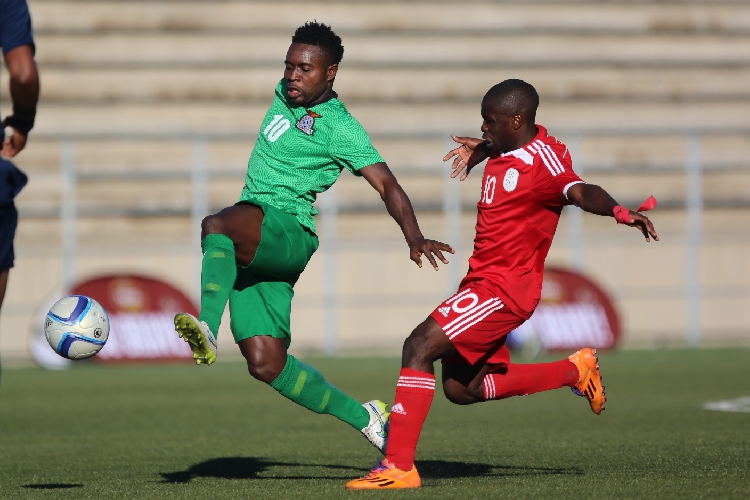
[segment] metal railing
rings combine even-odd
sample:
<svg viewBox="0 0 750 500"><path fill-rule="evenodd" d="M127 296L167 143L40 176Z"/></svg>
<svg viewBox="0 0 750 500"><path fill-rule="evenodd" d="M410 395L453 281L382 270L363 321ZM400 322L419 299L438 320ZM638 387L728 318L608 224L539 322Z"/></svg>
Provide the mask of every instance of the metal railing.
<svg viewBox="0 0 750 500"><path fill-rule="evenodd" d="M84 140L140 140L171 139L189 142L192 151L192 164L189 171L174 173L150 172L151 177L162 175L164 179L190 179L192 192L190 208L184 213L192 219L192 243L195 249L200 249L200 222L214 208L209 206L208 185L216 177L237 176L237 169L212 171L208 169L207 148L212 141L242 140L252 145L255 135L195 134L169 134L91 134L74 136L50 135L35 138L61 142L61 182L62 192L60 216L62 229L62 283L65 288L75 282L77 253L76 221L79 217L76 187L81 178L89 180L128 178L129 174L87 174L82 177L76 166L76 142ZM637 129L622 129L554 130L555 134L568 144L580 175L598 170L582 171L581 141L588 137L684 137L685 149L682 171L686 180L683 207L686 211L688 220L685 237L685 325L685 341L690 345L698 345L701 341L700 319L701 315L701 248L703 244L702 218L704 209L703 182L705 163L701 155L701 142L704 137L725 134L750 136L750 130L695 129L671 130L641 128ZM341 213L351 209L339 201L334 187L319 203L320 214L318 223L323 267L322 300L322 315L325 326L321 349L326 352L336 352L338 344L337 310L340 306L336 291L337 255L341 251L340 237L337 233L337 219ZM416 208L438 208L443 212L446 240L461 242L461 216L466 207L457 182L446 182L440 207L421 207L417 204ZM567 243L571 251L570 264L581 269L586 263L586 244L581 210L568 210ZM443 139L447 148L452 147L448 134L401 134L375 136L375 140ZM434 169L401 169L408 175L445 175L446 167L438 161ZM461 267L449 266L446 277L446 291L460 280ZM198 297L200 288L200 254L195 254L193 295ZM719 171L724 168L746 168L734 166L711 165L710 171ZM675 168L649 167L651 171L675 171ZM358 211L368 207L357 206Z"/></svg>

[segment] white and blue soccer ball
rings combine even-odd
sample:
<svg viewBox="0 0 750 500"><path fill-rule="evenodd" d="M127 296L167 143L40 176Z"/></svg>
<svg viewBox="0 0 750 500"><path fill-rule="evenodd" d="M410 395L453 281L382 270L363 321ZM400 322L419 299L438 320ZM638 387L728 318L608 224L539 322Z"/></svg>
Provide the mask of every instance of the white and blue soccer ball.
<svg viewBox="0 0 750 500"><path fill-rule="evenodd" d="M92 298L81 295L72 295L58 300L51 308L47 314L45 321L45 335L49 344L60 356L74 360L89 358L99 352L107 341L110 329L110 325L108 315L102 306Z"/></svg>

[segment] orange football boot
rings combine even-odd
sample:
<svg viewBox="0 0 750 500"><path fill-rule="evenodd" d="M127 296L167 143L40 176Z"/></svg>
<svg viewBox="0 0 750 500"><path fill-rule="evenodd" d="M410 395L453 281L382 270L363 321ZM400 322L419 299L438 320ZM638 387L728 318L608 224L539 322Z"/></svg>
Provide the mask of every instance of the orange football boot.
<svg viewBox="0 0 750 500"><path fill-rule="evenodd" d="M346 484L346 488L350 490L366 490L419 488L421 485L421 479L414 465L410 471L404 471L397 468L386 459L379 461L369 474L363 477L351 481Z"/></svg>
<svg viewBox="0 0 750 500"><path fill-rule="evenodd" d="M587 398L593 412L598 415L604 410L604 405L606 401L605 390L603 385L595 349L589 348L584 348L569 356L568 359L577 367L579 374L579 381L571 388L576 395Z"/></svg>

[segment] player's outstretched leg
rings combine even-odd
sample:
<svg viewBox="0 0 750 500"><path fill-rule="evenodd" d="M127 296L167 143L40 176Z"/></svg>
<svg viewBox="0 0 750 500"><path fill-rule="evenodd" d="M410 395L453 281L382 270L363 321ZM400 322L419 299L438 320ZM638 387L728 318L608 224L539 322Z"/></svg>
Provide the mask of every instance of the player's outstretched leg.
<svg viewBox="0 0 750 500"><path fill-rule="evenodd" d="M567 358L578 368L579 376L577 383L570 388L577 396L586 397L593 412L598 415L604 410L604 405L606 401L605 389L602 383L602 379L595 349L589 348L583 348Z"/></svg>
<svg viewBox="0 0 750 500"><path fill-rule="evenodd" d="M252 262L260 240L263 212L259 207L251 205L233 205L203 219L201 245L203 253L201 275L201 307L198 320L186 313L179 314L174 318L177 331L190 345L197 364L212 364L216 358L215 339L218 332L222 316L237 278L237 264L246 265Z"/></svg>
<svg viewBox="0 0 750 500"><path fill-rule="evenodd" d="M298 360L293 355L287 355L287 362L282 372L269 384L288 399L316 413L323 413L332 415L347 423L359 431L377 448L384 454L388 432L388 415L385 403L376 400L363 404L358 402L329 383L317 369L305 363Z"/></svg>
<svg viewBox="0 0 750 500"><path fill-rule="evenodd" d="M283 370L269 385L275 389L288 399L316 413L332 415L347 423L359 431L375 446L383 453L386 445L388 416L385 411L386 405L378 400L363 405L347 395L329 383L317 369L305 363L298 360L293 355L287 355L287 361Z"/></svg>
<svg viewBox="0 0 750 500"><path fill-rule="evenodd" d="M523 396L574 385L580 379L577 367L568 358L549 363L518 364L509 362L510 354L504 345L498 352L497 360L504 359L501 363L478 364L472 365L467 361L454 360L450 363L443 365L443 387L446 397L453 403L464 405L493 400L499 400L517 396Z"/></svg>
<svg viewBox="0 0 750 500"><path fill-rule="evenodd" d="M222 316L237 275L234 247L232 240L223 234L206 234L201 243L203 252L201 282L201 308L200 320L187 313L180 313L175 316L175 328L178 333L189 345L193 353L196 364L212 364L216 359L216 337Z"/></svg>
<svg viewBox="0 0 750 500"><path fill-rule="evenodd" d="M257 335L240 341L238 345L247 362L250 374L256 379L268 384L286 398L314 412L329 414L349 424L361 433L382 452L385 448L388 434L388 416L385 404L379 401L371 401L363 405L329 383L318 370L288 354L285 339L264 335Z"/></svg>
<svg viewBox="0 0 750 500"><path fill-rule="evenodd" d="M500 400L515 396L523 396L567 386L571 387L574 393L587 398L593 411L599 415L603 409L606 400L595 349L585 348L564 359L550 363L520 364L509 363L497 366L460 364L443 364L443 387L446 397L453 403L464 405L493 400Z"/></svg>
<svg viewBox="0 0 750 500"><path fill-rule="evenodd" d="M217 352L217 346L216 339L207 323L199 320L193 316L187 313L179 313L174 317L175 328L178 333L188 344L193 352L193 356L197 364L205 364L210 365L216 360Z"/></svg>
<svg viewBox="0 0 750 500"><path fill-rule="evenodd" d="M201 276L201 303L200 320L207 323L212 332L218 333L219 326L231 292L237 276L237 263L235 257L235 248L232 239L223 234L216 233L205 235L201 243L203 254Z"/></svg>

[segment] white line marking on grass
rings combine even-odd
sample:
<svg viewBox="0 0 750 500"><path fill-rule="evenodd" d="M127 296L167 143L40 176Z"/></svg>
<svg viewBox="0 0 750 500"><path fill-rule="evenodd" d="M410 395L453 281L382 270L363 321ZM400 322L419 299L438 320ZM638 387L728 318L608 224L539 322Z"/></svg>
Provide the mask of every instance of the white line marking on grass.
<svg viewBox="0 0 750 500"><path fill-rule="evenodd" d="M745 412L750 413L750 397L741 397L737 399L708 402L703 404L703 409L708 410L732 412Z"/></svg>

